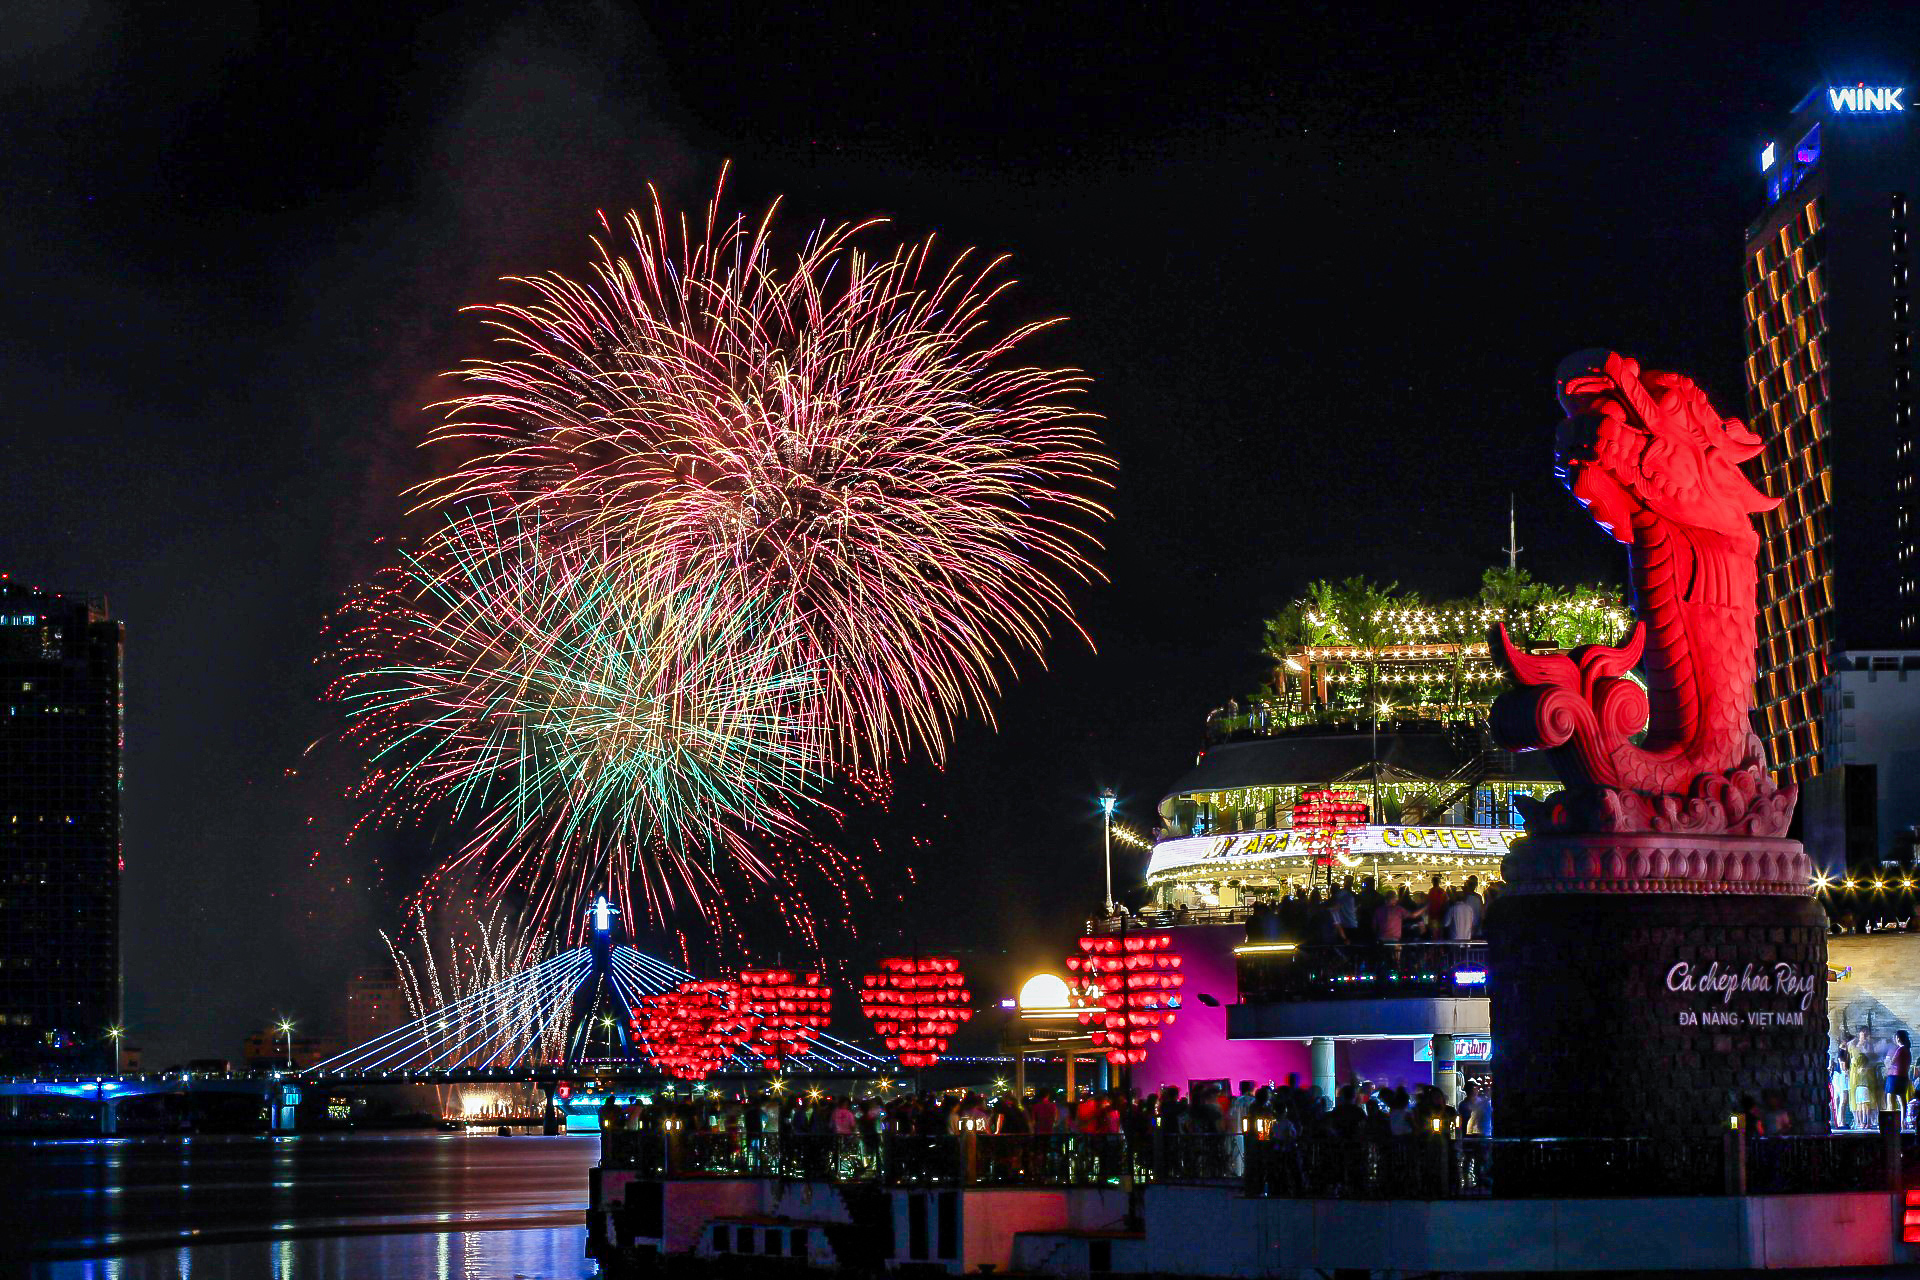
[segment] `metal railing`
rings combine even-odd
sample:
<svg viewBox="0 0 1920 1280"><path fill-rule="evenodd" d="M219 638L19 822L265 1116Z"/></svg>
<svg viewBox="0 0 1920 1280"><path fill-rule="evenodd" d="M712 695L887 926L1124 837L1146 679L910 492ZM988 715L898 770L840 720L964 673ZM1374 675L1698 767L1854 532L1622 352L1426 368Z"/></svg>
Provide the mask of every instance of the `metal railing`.
<svg viewBox="0 0 1920 1280"><path fill-rule="evenodd" d="M1487 992L1486 943L1410 941L1356 945L1300 944L1285 950L1245 950L1235 957L1241 1002L1262 1003L1347 999L1483 997Z"/></svg>
<svg viewBox="0 0 1920 1280"><path fill-rule="evenodd" d="M1283 1141L1228 1134L870 1135L753 1137L727 1132L614 1131L603 1134L602 1165L662 1178L756 1177L887 1186L1042 1187L1123 1186L1152 1183L1230 1185L1246 1196L1270 1198L1392 1199L1677 1197L1885 1191L1899 1182L1899 1147L1878 1134L1687 1139L1465 1139L1436 1133L1353 1140L1319 1137Z"/></svg>
<svg viewBox="0 0 1920 1280"><path fill-rule="evenodd" d="M1115 1184L1125 1177L1143 1177L1124 1135L1049 1134L885 1135L786 1135L774 1139L724 1132L688 1134L622 1130L603 1133L602 1165L662 1177L769 1177L793 1180L882 1183L886 1185L1073 1186Z"/></svg>
<svg viewBox="0 0 1920 1280"><path fill-rule="evenodd" d="M1242 906L1174 909L1154 907L1124 917L1114 916L1096 918L1090 921L1088 931L1095 934L1111 934L1148 929L1158 929L1178 926L1244 924L1252 915L1252 904Z"/></svg>

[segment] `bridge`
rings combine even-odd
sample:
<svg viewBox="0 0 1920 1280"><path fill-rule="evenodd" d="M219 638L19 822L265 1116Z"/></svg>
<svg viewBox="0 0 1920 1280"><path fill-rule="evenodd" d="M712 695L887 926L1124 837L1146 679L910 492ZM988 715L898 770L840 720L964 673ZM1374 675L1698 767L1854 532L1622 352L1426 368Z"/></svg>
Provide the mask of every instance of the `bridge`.
<svg viewBox="0 0 1920 1280"><path fill-rule="evenodd" d="M117 1132L117 1105L130 1099L160 1095L253 1094L267 1106L272 1131L293 1131L298 1108L307 1095L374 1086L533 1083L545 1093L550 1124L559 1083L591 1078L599 1088L662 1083L628 1030L644 998L671 990L696 976L613 938L615 910L603 896L591 908L588 941L307 1068L213 1073L184 1071L167 1073L19 1076L0 1079L0 1098L17 1109L26 1098L55 1098L96 1104L102 1133ZM896 1059L818 1030L805 1052L779 1060L780 1072L845 1077L894 1073ZM764 1062L737 1050L714 1075L738 1080L764 1072Z"/></svg>

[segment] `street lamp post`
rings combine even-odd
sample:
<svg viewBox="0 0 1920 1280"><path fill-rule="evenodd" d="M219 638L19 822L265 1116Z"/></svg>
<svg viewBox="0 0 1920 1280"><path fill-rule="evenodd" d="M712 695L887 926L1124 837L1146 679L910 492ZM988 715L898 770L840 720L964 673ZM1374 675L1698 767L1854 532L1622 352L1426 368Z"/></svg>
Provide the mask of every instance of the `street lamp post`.
<svg viewBox="0 0 1920 1280"><path fill-rule="evenodd" d="M289 1071L293 1069L293 1059L291 1047L291 1035L294 1025L290 1020L282 1019L277 1025L277 1030L282 1033L285 1039L286 1055L286 1064Z"/></svg>
<svg viewBox="0 0 1920 1280"><path fill-rule="evenodd" d="M107 1033L113 1044L113 1070L116 1074L120 1072L122 1064L121 1042L125 1032L124 1028L116 1025L108 1028Z"/></svg>
<svg viewBox="0 0 1920 1280"><path fill-rule="evenodd" d="M1105 914L1110 917L1114 912L1111 865L1111 819L1116 800L1115 792L1110 787L1103 789L1100 797L1103 814L1103 848L1105 872Z"/></svg>
<svg viewBox="0 0 1920 1280"><path fill-rule="evenodd" d="M1380 763L1378 753L1378 729L1380 716L1391 710L1391 704L1375 700L1373 704L1373 710L1370 755L1370 772L1369 821L1377 824L1383 821L1379 798Z"/></svg>

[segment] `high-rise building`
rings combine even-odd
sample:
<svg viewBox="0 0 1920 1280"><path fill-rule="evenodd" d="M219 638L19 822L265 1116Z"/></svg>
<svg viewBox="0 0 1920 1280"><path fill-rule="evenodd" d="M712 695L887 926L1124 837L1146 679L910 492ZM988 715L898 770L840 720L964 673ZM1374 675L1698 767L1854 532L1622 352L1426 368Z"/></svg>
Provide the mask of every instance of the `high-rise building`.
<svg viewBox="0 0 1920 1280"><path fill-rule="evenodd" d="M116 1047L106 1031L121 1022L120 882L121 876L122 627L109 618L102 602L30 589L0 578L0 1065L13 1068L112 1069Z"/></svg>
<svg viewBox="0 0 1920 1280"><path fill-rule="evenodd" d="M1846 806L1841 779L1818 782L1824 766L1821 685L1846 650L1909 648L1920 640L1920 571L1914 369L1913 201L1920 196L1920 111L1910 112L1904 85L1819 85L1757 156L1767 205L1745 236L1746 401L1751 426L1766 440L1758 481L1783 503L1763 518L1760 595L1762 612L1756 703L1774 767L1783 779L1801 782L1808 807Z"/></svg>

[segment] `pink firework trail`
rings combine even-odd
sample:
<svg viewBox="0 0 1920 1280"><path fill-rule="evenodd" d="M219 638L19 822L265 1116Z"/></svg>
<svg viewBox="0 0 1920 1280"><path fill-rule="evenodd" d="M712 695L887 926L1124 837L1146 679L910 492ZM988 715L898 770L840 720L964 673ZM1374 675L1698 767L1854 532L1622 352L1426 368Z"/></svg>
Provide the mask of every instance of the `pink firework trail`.
<svg viewBox="0 0 1920 1280"><path fill-rule="evenodd" d="M590 275L520 278L528 298L481 308L500 348L457 371L463 387L430 442L454 445L467 460L418 491L440 530L389 582L370 590L343 631L346 673L335 688L371 761L366 790L380 816L447 810L477 820L453 872L488 866L495 887L518 886L553 925L611 877L622 900L661 916L681 884L716 934L731 922L728 891L773 892L795 932L818 938L808 900L782 891L808 867L843 905L862 878L854 859L811 832L817 819L842 817L822 795L839 778L861 799L884 793L888 767L917 750L942 761L956 720L982 714L1023 657L1039 660L1053 624L1076 631L1069 592L1100 576L1092 561L1113 467L1080 403L1087 379L1075 370L1022 364L1017 352L1053 320L994 330L987 313L1008 287L1003 260L938 259L931 239L874 253L875 221L818 228L789 253L776 249L776 205L756 222L722 216L724 180L701 222L630 213L618 251L608 222Z"/></svg>
<svg viewBox="0 0 1920 1280"><path fill-rule="evenodd" d="M467 387L433 437L475 450L470 462L424 488L430 503L520 529L528 522L609 545L632 590L646 598L689 595L762 618L766 641L814 675L814 697L798 725L823 765L884 764L917 747L942 760L956 718L983 714L1022 653L1039 659L1051 622L1073 623L1067 584L1094 577L1092 528L1110 514L1097 498L1113 470L1080 403L1083 374L1018 363L1015 350L1054 322L1029 323L993 336L986 312L1007 286L1001 259L975 264L967 252L939 265L931 238L876 257L863 247L874 222L817 230L791 258L773 249L774 209L757 222L722 218L718 191L698 232L669 220L656 195L649 218L629 214L624 254L597 240L600 258L585 283L552 274L522 281L533 300L482 308L507 352L468 363L458 374Z"/></svg>

